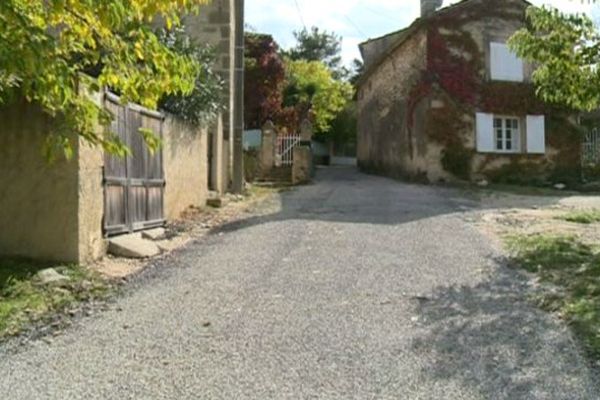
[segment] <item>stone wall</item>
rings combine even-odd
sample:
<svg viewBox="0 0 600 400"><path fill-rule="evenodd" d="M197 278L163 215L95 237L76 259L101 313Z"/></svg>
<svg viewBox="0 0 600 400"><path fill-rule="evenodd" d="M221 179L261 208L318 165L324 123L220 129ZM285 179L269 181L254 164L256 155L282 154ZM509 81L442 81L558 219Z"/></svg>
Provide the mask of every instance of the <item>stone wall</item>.
<svg viewBox="0 0 600 400"><path fill-rule="evenodd" d="M61 158L52 164L48 163L41 152L48 133L52 130L53 122L36 107L22 102L0 108L0 199L0 256L19 256L60 261L78 261L80 256L79 242L78 205L79 186L78 173L78 164L76 160L69 162ZM75 147L79 147L77 141L73 138Z"/></svg>
<svg viewBox="0 0 600 400"><path fill-rule="evenodd" d="M427 37L424 32L417 32L411 36L389 57L378 66L373 72L361 85L358 96L358 152L357 156L360 168L370 170L375 170L391 175L400 174L408 167L411 156L411 140L408 125L407 112L408 102L413 84L421 77L421 72L426 66L426 45Z"/></svg>
<svg viewBox="0 0 600 400"><path fill-rule="evenodd" d="M91 146L87 143L79 139L77 158L73 161L78 163L78 220L79 241L78 245L79 253L77 262L86 263L103 257L106 252L106 242L102 233L102 225L104 212L103 177L104 156L101 148Z"/></svg>
<svg viewBox="0 0 600 400"><path fill-rule="evenodd" d="M163 129L164 138L163 149L163 162L166 182L164 204L165 217L169 220L178 219L184 211L191 207L203 207L208 197L208 166L207 157L208 135L206 129L188 125L171 118L166 118Z"/></svg>
<svg viewBox="0 0 600 400"><path fill-rule="evenodd" d="M184 19L184 25L189 36L198 43L211 45L215 48L217 55L215 69L221 76L225 84L223 95L223 101L225 108L219 122L220 131L214 130L213 137L220 137L218 144L221 148L212 154L219 154L222 158L215 159L211 169L220 175L214 182L220 182L213 189L221 193L227 190L232 179L233 163L233 137L235 97L234 83L235 65L235 13L234 0L212 0L212 2L202 6L198 15L188 16ZM213 129L217 128L216 123Z"/></svg>

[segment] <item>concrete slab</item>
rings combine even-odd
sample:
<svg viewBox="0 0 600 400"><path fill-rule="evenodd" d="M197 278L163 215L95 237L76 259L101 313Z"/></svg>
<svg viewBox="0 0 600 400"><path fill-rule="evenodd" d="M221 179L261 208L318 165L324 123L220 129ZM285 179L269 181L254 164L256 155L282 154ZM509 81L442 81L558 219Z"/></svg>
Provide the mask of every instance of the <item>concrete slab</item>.
<svg viewBox="0 0 600 400"><path fill-rule="evenodd" d="M109 245L108 252L115 256L129 258L136 258L140 259L152 257L160 254L161 252L160 248L152 241L144 239L141 234L138 233L134 234L121 236L109 239Z"/></svg>
<svg viewBox="0 0 600 400"><path fill-rule="evenodd" d="M166 237L166 232L164 228L157 228L151 230L143 231L141 234L143 239L151 240L153 241L157 241L164 240Z"/></svg>
<svg viewBox="0 0 600 400"><path fill-rule="evenodd" d="M220 208L224 207L229 203L229 199L225 197L219 197L215 198L209 198L207 201L207 206L215 208Z"/></svg>

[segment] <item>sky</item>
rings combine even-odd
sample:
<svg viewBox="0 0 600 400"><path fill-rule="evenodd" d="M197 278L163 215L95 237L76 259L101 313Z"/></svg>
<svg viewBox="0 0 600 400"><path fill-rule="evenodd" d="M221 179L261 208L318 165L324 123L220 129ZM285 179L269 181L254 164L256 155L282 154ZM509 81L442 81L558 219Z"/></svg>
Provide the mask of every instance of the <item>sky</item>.
<svg viewBox="0 0 600 400"><path fill-rule="evenodd" d="M342 52L344 62L349 65L352 60L360 57L358 44L368 39L380 36L406 27L420 15L420 0L246 0L246 23L251 29L261 33L271 33L282 48L290 48L295 42L292 32L306 27L317 26L328 31L333 31L343 37ZM536 5L548 4L567 12L575 12L600 15L600 7L590 5L587 0L531 0ZM457 2L457 0L444 0L444 6Z"/></svg>

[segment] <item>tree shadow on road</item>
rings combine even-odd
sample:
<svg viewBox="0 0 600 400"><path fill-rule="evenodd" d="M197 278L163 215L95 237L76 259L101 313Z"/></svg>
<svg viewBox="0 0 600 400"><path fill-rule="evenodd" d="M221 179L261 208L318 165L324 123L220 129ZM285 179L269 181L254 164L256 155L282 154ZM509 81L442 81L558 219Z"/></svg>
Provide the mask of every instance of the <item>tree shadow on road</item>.
<svg viewBox="0 0 600 400"><path fill-rule="evenodd" d="M422 335L414 341L414 350L427 355L427 359L433 361L420 372L428 379L453 381L476 390L488 399L589 399L598 398L598 392L592 392L593 381L598 379L588 372L585 361L567 328L554 317L539 310L527 300L527 276L508 267L500 266L489 279L474 287L438 287L431 298L420 301L416 308L422 328Z"/></svg>
<svg viewBox="0 0 600 400"><path fill-rule="evenodd" d="M331 222L385 225L397 225L437 216L464 212L482 208L482 204L474 192L463 189L439 186L404 183L387 178L363 174L352 167L320 169L314 183L280 194L281 202L279 210L268 215L261 215L230 223L218 228L217 232L230 232L260 224L289 220L307 220ZM532 198L532 205L542 206L555 204L559 198L551 197Z"/></svg>

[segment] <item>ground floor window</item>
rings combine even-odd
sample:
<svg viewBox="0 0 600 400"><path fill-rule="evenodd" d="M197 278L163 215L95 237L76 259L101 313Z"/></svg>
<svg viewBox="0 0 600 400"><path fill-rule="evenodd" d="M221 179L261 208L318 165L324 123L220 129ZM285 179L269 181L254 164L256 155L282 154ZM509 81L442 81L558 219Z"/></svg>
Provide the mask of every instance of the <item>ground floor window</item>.
<svg viewBox="0 0 600 400"><path fill-rule="evenodd" d="M520 147L520 122L518 118L514 117L502 117L494 116L494 122L493 122L495 138L495 150L499 152L519 152Z"/></svg>
<svg viewBox="0 0 600 400"><path fill-rule="evenodd" d="M518 153L535 154L545 154L546 150L545 125L545 115L508 116L499 115L488 113L476 113L476 141L477 151L481 153L495 153L514 154Z"/></svg>

